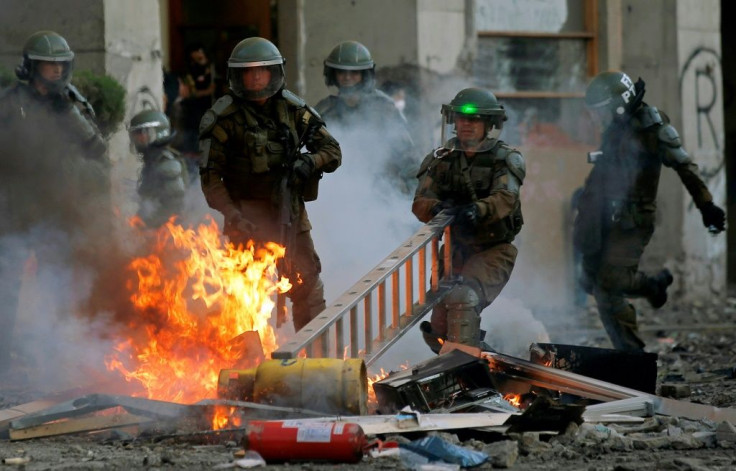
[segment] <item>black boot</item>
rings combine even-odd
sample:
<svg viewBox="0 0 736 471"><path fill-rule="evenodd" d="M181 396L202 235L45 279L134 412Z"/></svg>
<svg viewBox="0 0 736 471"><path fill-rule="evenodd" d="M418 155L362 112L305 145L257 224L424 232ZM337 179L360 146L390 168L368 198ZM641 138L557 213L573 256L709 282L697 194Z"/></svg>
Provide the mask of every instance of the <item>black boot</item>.
<svg viewBox="0 0 736 471"><path fill-rule="evenodd" d="M420 324L420 330L422 333L423 339L425 342L435 354L439 354L439 350L440 351L445 340L444 338L433 331L432 327L430 322L426 321L422 321Z"/></svg>
<svg viewBox="0 0 736 471"><path fill-rule="evenodd" d="M656 309L661 307L667 302L667 288L673 283L673 277L671 273L668 269L663 269L657 274L650 278L651 287L649 293L646 297L652 307Z"/></svg>

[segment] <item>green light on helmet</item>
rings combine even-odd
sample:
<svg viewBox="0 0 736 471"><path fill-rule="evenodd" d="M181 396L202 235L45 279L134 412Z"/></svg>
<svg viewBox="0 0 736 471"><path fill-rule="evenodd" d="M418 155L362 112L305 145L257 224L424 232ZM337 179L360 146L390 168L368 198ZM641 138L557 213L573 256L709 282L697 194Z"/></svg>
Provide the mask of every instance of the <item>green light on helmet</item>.
<svg viewBox="0 0 736 471"><path fill-rule="evenodd" d="M478 109L476 105L472 104L465 104L460 108L460 112L464 114L473 114L477 113Z"/></svg>

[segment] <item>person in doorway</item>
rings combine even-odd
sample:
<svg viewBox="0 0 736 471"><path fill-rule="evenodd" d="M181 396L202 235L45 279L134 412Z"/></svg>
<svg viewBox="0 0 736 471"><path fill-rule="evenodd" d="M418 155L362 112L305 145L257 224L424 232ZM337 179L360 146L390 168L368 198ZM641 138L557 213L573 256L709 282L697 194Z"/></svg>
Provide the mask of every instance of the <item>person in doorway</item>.
<svg viewBox="0 0 736 471"><path fill-rule="evenodd" d="M339 144L327 131L318 113L300 98L285 88L284 59L274 44L263 38L252 36L235 45L228 62L228 78L230 91L216 102L203 116L200 126L200 143L203 154L200 171L201 186L209 206L224 214L226 235L235 243L279 241L286 246L286 256L291 262L290 272L280 274L289 278L293 285L288 294L292 300L294 328L298 331L325 308L324 289L320 276L321 264L310 234L311 227L304 202L316 199L318 182L324 172L332 173L340 166L342 157Z"/></svg>
<svg viewBox="0 0 736 471"><path fill-rule="evenodd" d="M638 335L636 309L626 299L632 297L644 297L655 308L663 307L667 299L667 289L674 279L669 270L663 269L652 276L639 270L640 259L654 232L657 192L662 165L675 170L700 211L704 226L715 235L725 229L725 213L714 201L704 182L698 175L698 169L682 146L678 133L664 113L644 102L645 84L640 78L635 84L628 75L620 71L607 71L596 76L586 88L585 103L602 125L601 149L588 155L593 166L578 201L578 212L574 223L573 238L575 246L583 255L582 286L596 301L600 317L614 347L626 351L642 351L645 344Z"/></svg>
<svg viewBox="0 0 736 471"><path fill-rule="evenodd" d="M522 154L499 139L506 116L504 108L490 91L478 88L469 88L460 91L450 103L442 106L442 146L425 157L418 174L419 181L413 202L412 211L419 220L426 223L444 210L454 215L452 226L452 246L443 245L442 251L451 251L453 273L445 273L444 265L440 267L440 277L457 277L458 285L432 310L431 321L423 321L420 326L425 340L433 351L438 352L443 340L474 346L481 346L480 313L494 301L510 278L517 255L517 248L511 243L523 225L519 191L525 176L525 164Z"/></svg>

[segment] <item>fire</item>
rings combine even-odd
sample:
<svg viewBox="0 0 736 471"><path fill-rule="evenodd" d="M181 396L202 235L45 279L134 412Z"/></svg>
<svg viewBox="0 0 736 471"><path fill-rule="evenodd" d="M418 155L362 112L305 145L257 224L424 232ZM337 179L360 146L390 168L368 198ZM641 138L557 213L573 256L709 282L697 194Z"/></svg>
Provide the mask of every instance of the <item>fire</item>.
<svg viewBox="0 0 736 471"><path fill-rule="evenodd" d="M288 279L277 277L276 263L285 253L284 247L272 242L256 248L251 242L245 247L237 247L225 242L214 219L195 228L183 228L172 219L156 232L155 242L149 254L136 258L128 266L134 275L127 286L135 313L131 317L114 352L105 359L108 370L120 372L127 381L140 384L148 398L189 404L216 395L218 373L223 368L243 367L243 348L232 340L245 331L258 331L265 357L278 348L274 331L269 322L275 304L271 295L288 291L292 287Z"/></svg>
<svg viewBox="0 0 736 471"><path fill-rule="evenodd" d="M372 375L368 375L368 399L367 397L368 404L377 404L377 398L373 387L374 383L375 383L385 378L391 374L391 371L388 372L381 368L379 373ZM398 366L403 370L405 370L410 368L409 362L407 361Z"/></svg>
<svg viewBox="0 0 736 471"><path fill-rule="evenodd" d="M377 398L373 386L374 383L379 381L387 377L390 373L381 368L379 373L372 376L368 376L368 400L367 398L369 404L377 404Z"/></svg>
<svg viewBox="0 0 736 471"><path fill-rule="evenodd" d="M513 406L517 408L521 408L521 397L519 394L509 393L510 394L506 394L503 398Z"/></svg>

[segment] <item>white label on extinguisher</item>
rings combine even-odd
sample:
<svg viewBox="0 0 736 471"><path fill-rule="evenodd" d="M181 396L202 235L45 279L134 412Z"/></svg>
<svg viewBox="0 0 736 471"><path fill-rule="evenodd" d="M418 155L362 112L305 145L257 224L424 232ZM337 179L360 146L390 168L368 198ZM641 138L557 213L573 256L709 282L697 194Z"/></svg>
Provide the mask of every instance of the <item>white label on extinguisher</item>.
<svg viewBox="0 0 736 471"><path fill-rule="evenodd" d="M334 432L335 435L339 435L343 434L343 430L345 425L344 423L338 422L339 423L335 423Z"/></svg>
<svg viewBox="0 0 736 471"><path fill-rule="evenodd" d="M297 442L315 442L330 443L333 423L317 423L315 424L303 425L298 428L297 437Z"/></svg>

